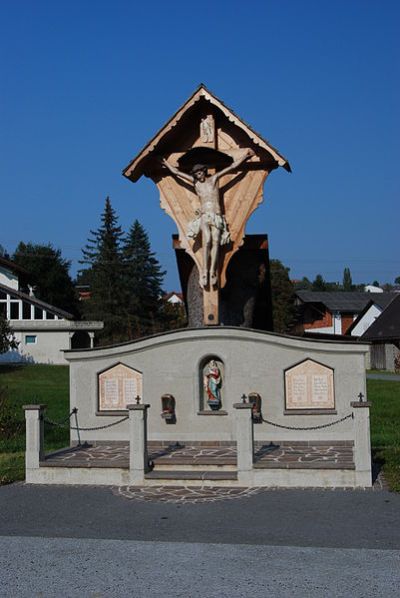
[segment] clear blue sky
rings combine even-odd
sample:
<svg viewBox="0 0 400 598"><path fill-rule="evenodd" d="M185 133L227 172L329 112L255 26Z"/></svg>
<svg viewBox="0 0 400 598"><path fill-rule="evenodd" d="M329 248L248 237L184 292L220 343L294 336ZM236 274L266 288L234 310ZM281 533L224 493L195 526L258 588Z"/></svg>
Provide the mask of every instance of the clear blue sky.
<svg viewBox="0 0 400 598"><path fill-rule="evenodd" d="M346 0L228 1L156 1L151 2L75 0L63 1L20 0L0 3L0 57L1 79L0 129L0 166L1 188L0 243L12 252L19 240L55 244L73 264L73 275L90 230L97 227L108 194L125 230L136 217L148 231L153 248L167 272L165 289L179 288L171 242L176 225L159 207L158 192L152 182L143 178L134 185L121 176L121 170L202 81L290 160L293 172L275 171L266 182L264 203L251 218L246 232L269 234L271 257L280 259L291 268L292 278L323 276L329 280L341 280L344 266L350 266L354 282L389 281L400 275L399 244L399 103L399 1Z"/></svg>

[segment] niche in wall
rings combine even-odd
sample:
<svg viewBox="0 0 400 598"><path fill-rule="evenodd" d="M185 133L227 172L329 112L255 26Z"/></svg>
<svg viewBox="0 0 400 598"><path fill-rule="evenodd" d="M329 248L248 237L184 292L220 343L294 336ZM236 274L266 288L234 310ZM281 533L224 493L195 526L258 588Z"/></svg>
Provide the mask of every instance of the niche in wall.
<svg viewBox="0 0 400 598"><path fill-rule="evenodd" d="M223 406L224 367L224 364L221 358L215 355L208 355L201 360L199 370L199 393L200 401L199 408L200 412L219 412Z"/></svg>

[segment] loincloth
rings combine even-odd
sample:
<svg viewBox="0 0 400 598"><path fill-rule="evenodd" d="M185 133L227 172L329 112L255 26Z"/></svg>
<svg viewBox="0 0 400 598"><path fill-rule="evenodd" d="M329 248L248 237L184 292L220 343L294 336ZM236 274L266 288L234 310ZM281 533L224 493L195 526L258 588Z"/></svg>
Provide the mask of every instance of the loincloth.
<svg viewBox="0 0 400 598"><path fill-rule="evenodd" d="M224 216L219 214L206 213L204 214L197 212L198 215L193 220L189 222L188 227L187 234L189 238L196 239L199 234L201 230L201 225L204 224L208 225L208 226L217 228L221 233L220 241L220 245L228 244L231 240L230 235L226 221Z"/></svg>

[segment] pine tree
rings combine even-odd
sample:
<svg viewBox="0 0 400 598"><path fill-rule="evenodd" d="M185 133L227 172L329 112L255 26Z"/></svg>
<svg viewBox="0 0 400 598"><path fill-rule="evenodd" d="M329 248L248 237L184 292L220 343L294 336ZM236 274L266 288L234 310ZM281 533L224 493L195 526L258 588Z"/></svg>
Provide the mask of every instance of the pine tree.
<svg viewBox="0 0 400 598"><path fill-rule="evenodd" d="M109 197L106 197L104 212L101 217L101 225L97 231L90 231L92 236L82 251L83 259L79 262L89 266L85 272L90 284L91 298L83 303L84 313L87 318L104 321L104 329L99 336L100 344L115 343L126 339L126 292L124 288L124 278L122 252L121 246L123 235L117 216L111 205Z"/></svg>
<svg viewBox="0 0 400 598"><path fill-rule="evenodd" d="M352 291L353 289L352 279L350 271L350 269L346 267L347 268L344 268L342 285L344 291Z"/></svg>
<svg viewBox="0 0 400 598"><path fill-rule="evenodd" d="M162 328L162 309L161 299L163 278L165 274L151 249L149 239L145 230L138 220L135 220L131 227L125 240L123 249L125 288L128 294L127 308L128 316L128 330L131 338L157 332Z"/></svg>

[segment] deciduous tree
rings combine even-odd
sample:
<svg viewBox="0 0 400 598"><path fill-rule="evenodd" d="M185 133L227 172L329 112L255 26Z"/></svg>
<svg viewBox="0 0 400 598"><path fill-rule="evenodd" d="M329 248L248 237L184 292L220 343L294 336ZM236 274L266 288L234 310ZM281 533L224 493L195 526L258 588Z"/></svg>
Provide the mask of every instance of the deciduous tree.
<svg viewBox="0 0 400 598"><path fill-rule="evenodd" d="M284 266L281 261L274 259L270 261L271 286L273 315L274 332L288 333L294 321L295 312L294 299L294 288L289 276L290 269Z"/></svg>
<svg viewBox="0 0 400 598"><path fill-rule="evenodd" d="M10 327L8 321L4 317L0 315L0 354L5 353L10 350L18 349L18 343L15 338Z"/></svg>
<svg viewBox="0 0 400 598"><path fill-rule="evenodd" d="M46 245L41 244L25 243L21 241L18 245L12 257L12 261L24 268L30 274L30 282L35 288L35 296L40 299L54 306L65 310L75 315L78 315L78 303L73 283L69 273L71 262L63 258L60 249L56 249L50 243Z"/></svg>
<svg viewBox="0 0 400 598"><path fill-rule="evenodd" d="M326 291L327 287L326 283L321 274L317 274L312 284L312 291Z"/></svg>
<svg viewBox="0 0 400 598"><path fill-rule="evenodd" d="M353 289L352 277L351 276L350 270L348 267L344 268L342 284L344 292L345 291L352 291Z"/></svg>

